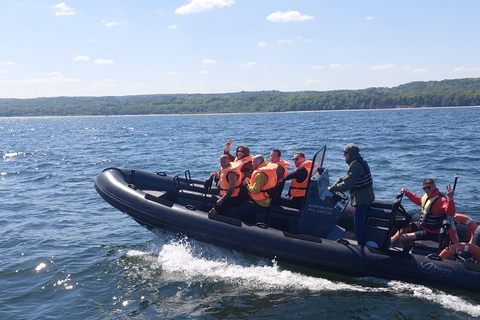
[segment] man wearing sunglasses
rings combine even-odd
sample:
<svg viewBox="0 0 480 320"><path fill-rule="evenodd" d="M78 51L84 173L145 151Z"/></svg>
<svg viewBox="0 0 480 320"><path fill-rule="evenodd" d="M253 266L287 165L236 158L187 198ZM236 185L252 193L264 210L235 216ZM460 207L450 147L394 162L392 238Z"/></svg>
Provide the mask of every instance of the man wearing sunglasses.
<svg viewBox="0 0 480 320"><path fill-rule="evenodd" d="M438 190L433 179L425 179L423 182L423 189L426 193L422 196L417 196L404 188L400 190L414 203L422 207L419 220L411 223L405 227L400 229L391 239L392 245L398 238L404 247L406 252L410 250L412 241L419 240L431 240L438 241L439 233L446 215L455 216L454 190L448 184L446 187L448 199Z"/></svg>

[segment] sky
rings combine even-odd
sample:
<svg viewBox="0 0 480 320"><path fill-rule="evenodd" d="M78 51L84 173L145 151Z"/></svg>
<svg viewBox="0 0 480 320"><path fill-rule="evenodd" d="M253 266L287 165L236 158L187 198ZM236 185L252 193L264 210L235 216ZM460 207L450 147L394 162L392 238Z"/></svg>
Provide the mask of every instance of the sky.
<svg viewBox="0 0 480 320"><path fill-rule="evenodd" d="M0 0L0 98L26 98L68 96L117 96L142 94L217 93L248 91L277 90L289 92L308 90L323 91L343 89L363 89L371 87L394 87L408 82L480 77L480 1L476 0L387 0L124 0L30 0L20 1Z"/></svg>

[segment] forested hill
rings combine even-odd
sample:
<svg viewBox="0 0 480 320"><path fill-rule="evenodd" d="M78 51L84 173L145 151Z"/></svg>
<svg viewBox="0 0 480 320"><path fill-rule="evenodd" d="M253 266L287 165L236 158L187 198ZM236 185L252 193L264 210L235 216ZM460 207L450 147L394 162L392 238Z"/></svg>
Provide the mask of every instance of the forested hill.
<svg viewBox="0 0 480 320"><path fill-rule="evenodd" d="M87 97L66 97L23 99L0 99L0 117L25 116L103 115L172 114L271 112L325 110L374 109L387 108L414 107L480 106L480 78L420 82L413 82L390 88L371 88L360 90L313 91L291 92L268 91L215 94L168 94L121 96Z"/></svg>

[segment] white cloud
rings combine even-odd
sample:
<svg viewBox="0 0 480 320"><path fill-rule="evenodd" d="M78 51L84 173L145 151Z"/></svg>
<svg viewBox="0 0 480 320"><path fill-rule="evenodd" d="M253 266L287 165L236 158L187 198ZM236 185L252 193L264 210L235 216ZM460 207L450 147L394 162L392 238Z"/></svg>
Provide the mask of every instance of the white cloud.
<svg viewBox="0 0 480 320"><path fill-rule="evenodd" d="M320 65L316 65L318 66L313 66L312 69L317 70L319 70L324 68L324 66Z"/></svg>
<svg viewBox="0 0 480 320"><path fill-rule="evenodd" d="M54 14L59 16L62 15L74 15L75 13L74 8L71 8L67 6L65 2L62 2L52 7L57 10Z"/></svg>
<svg viewBox="0 0 480 320"><path fill-rule="evenodd" d="M389 63L389 64L382 65L378 65L370 67L369 69L374 70L386 70L395 68L397 66L393 63Z"/></svg>
<svg viewBox="0 0 480 320"><path fill-rule="evenodd" d="M107 22L106 20L102 20L102 23L107 27L111 27L120 25L124 23L126 22L114 22L116 21Z"/></svg>
<svg viewBox="0 0 480 320"><path fill-rule="evenodd" d="M365 20L370 21L374 20L374 17L368 16L365 18Z"/></svg>
<svg viewBox="0 0 480 320"><path fill-rule="evenodd" d="M287 43L295 43L295 40L293 39L281 39L276 42L280 44Z"/></svg>
<svg viewBox="0 0 480 320"><path fill-rule="evenodd" d="M334 63L336 64L330 64L329 67L331 69L341 69L345 68L353 66L351 65L353 64L348 64L342 65L338 63Z"/></svg>
<svg viewBox="0 0 480 320"><path fill-rule="evenodd" d="M93 38L89 40L91 41L89 42L95 42L98 40L94 38Z"/></svg>
<svg viewBox="0 0 480 320"><path fill-rule="evenodd" d="M130 86L134 87L144 87L148 86L144 83L135 83Z"/></svg>
<svg viewBox="0 0 480 320"><path fill-rule="evenodd" d="M428 69L426 68L418 68L414 70L413 73L424 73L428 72Z"/></svg>
<svg viewBox="0 0 480 320"><path fill-rule="evenodd" d="M323 83L319 80L315 79L311 78L313 79L309 79L305 81L305 84L309 85L310 84L318 84Z"/></svg>
<svg viewBox="0 0 480 320"><path fill-rule="evenodd" d="M179 27L176 25L171 25L166 28L168 29L176 29Z"/></svg>
<svg viewBox="0 0 480 320"><path fill-rule="evenodd" d="M48 77L62 77L62 74L58 72L50 72L52 73L48 73L47 76Z"/></svg>
<svg viewBox="0 0 480 320"><path fill-rule="evenodd" d="M77 61L89 61L90 59L91 58L87 56L83 56L82 55L72 58L72 60Z"/></svg>
<svg viewBox="0 0 480 320"><path fill-rule="evenodd" d="M179 75L180 73L176 71L171 71L167 72L167 75Z"/></svg>
<svg viewBox="0 0 480 320"><path fill-rule="evenodd" d="M11 61L0 61L0 65L16 65L16 63Z"/></svg>
<svg viewBox="0 0 480 320"><path fill-rule="evenodd" d="M113 65L114 63L114 61L105 59L97 59L94 61L96 64L107 65Z"/></svg>
<svg viewBox="0 0 480 320"><path fill-rule="evenodd" d="M216 7L229 7L234 4L234 0L191 0L188 4L180 7L175 10L175 13L180 14L185 14L198 13L212 9Z"/></svg>
<svg viewBox="0 0 480 320"><path fill-rule="evenodd" d="M289 10L291 11L285 12L278 11L269 15L265 18L269 21L276 22L300 22L312 19L314 19L314 17L313 16L303 15L299 13L301 12Z"/></svg>
<svg viewBox="0 0 480 320"><path fill-rule="evenodd" d="M458 67L453 69L454 72L466 72L464 73L471 72L476 72L480 71L480 68L476 67L467 68L463 66L462 67Z"/></svg>
<svg viewBox="0 0 480 320"><path fill-rule="evenodd" d="M265 47L267 44L267 42L261 41L257 43L257 46L260 47Z"/></svg>
<svg viewBox="0 0 480 320"><path fill-rule="evenodd" d="M199 71L198 74L201 75L207 74L210 72L206 71Z"/></svg>
<svg viewBox="0 0 480 320"><path fill-rule="evenodd" d="M217 62L213 59L205 59L201 62L204 64L216 64Z"/></svg>
<svg viewBox="0 0 480 320"><path fill-rule="evenodd" d="M242 64L242 67L246 68L250 68L255 66L257 63L255 62L250 62Z"/></svg>

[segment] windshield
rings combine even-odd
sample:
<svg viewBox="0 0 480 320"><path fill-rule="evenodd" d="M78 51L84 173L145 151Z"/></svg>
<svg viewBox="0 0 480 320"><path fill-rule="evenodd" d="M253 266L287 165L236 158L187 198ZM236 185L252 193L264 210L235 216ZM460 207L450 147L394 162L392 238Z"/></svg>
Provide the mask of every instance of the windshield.
<svg viewBox="0 0 480 320"><path fill-rule="evenodd" d="M323 146L314 156L313 161L310 180L318 180L324 171L324 167L323 166L326 149L326 146Z"/></svg>

